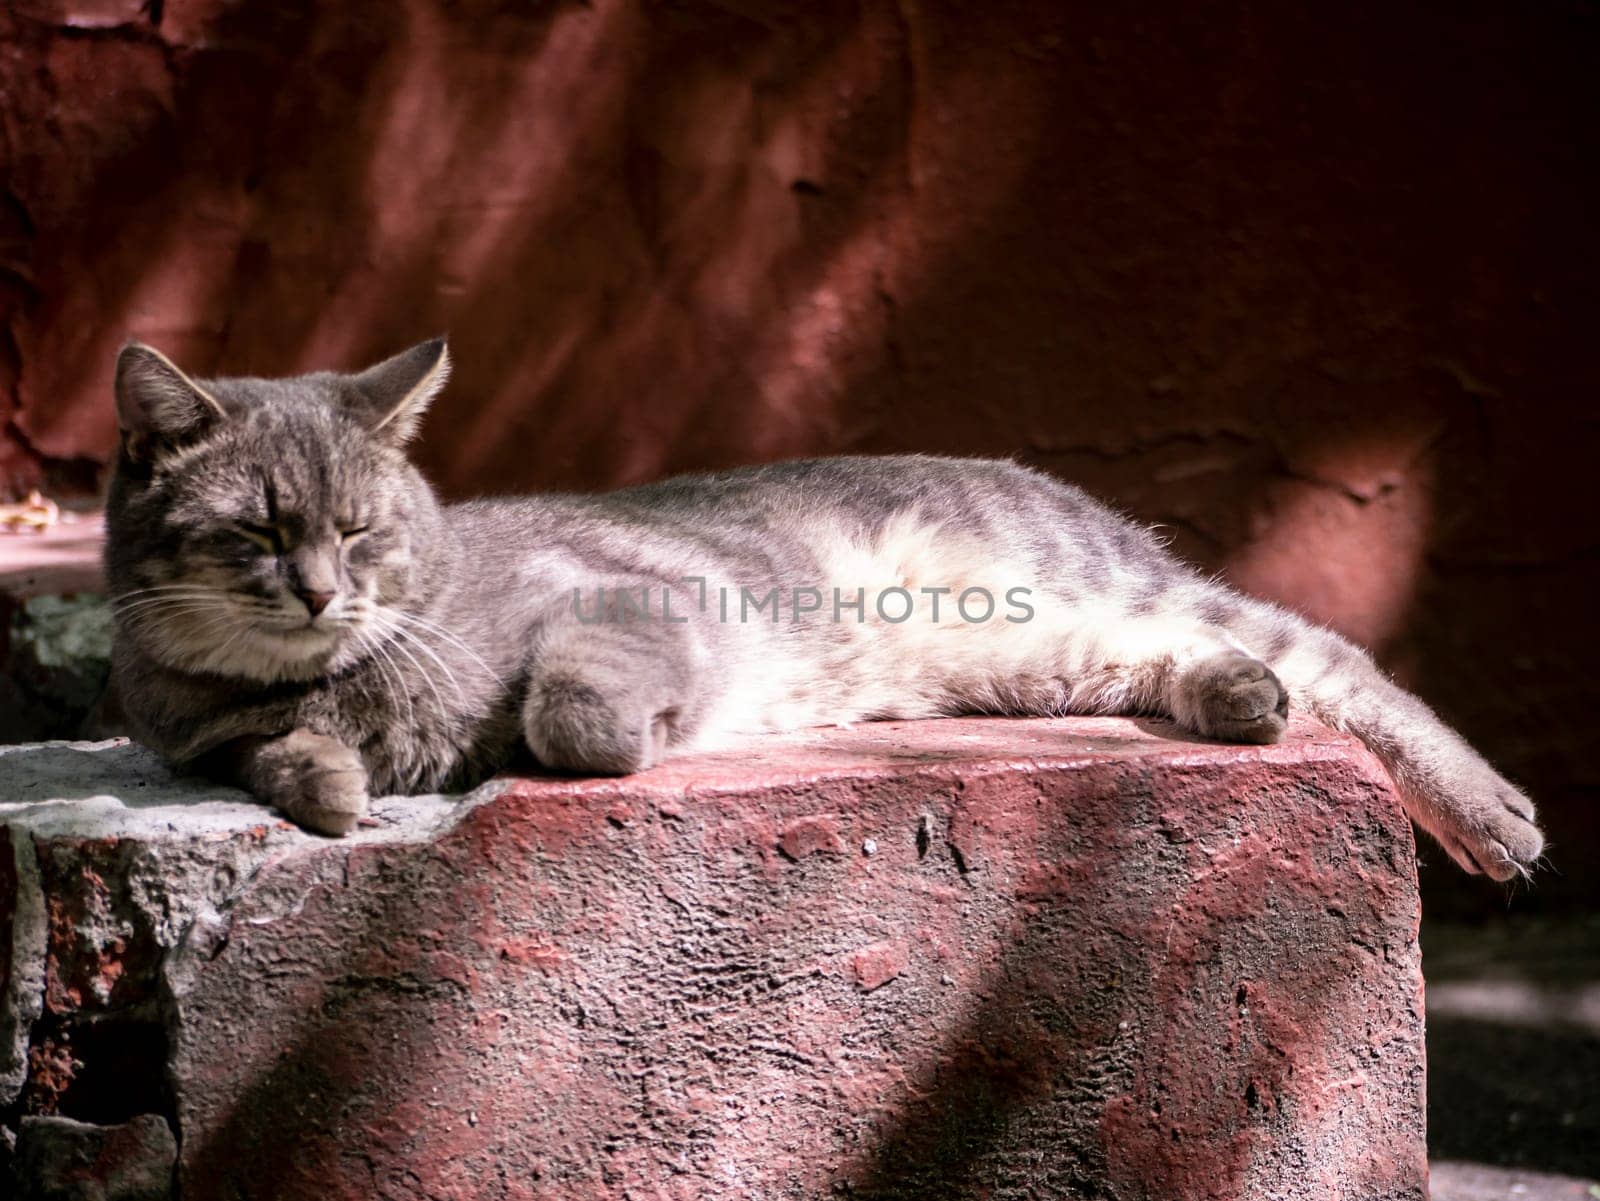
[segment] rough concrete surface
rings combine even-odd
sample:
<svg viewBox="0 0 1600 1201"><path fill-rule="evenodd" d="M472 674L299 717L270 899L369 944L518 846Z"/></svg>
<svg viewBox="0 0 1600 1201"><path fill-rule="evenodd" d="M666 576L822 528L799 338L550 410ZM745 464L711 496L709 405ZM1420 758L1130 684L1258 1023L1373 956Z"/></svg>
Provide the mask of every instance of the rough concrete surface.
<svg viewBox="0 0 1600 1201"><path fill-rule="evenodd" d="M1469 1162L1441 1161L1433 1164L1430 1176L1432 1201L1596 1201L1600 1196L1600 1182L1528 1169L1505 1168Z"/></svg>
<svg viewBox="0 0 1600 1201"><path fill-rule="evenodd" d="M9 1121L46 1112L107 1126L155 1113L175 1131L181 1198L645 1198L1422 1197L1425 1191L1422 1003L1412 834L1376 762L1352 742L1302 720L1281 746L1245 749L1187 740L1160 723L1074 719L876 724L769 740L620 780L504 779L465 797L381 800L375 825L340 843L309 837L227 790L172 778L136 746L56 743L0 751L4 1005Z"/></svg>
<svg viewBox="0 0 1600 1201"><path fill-rule="evenodd" d="M121 1124L107 1126L82 1123L56 1116L24 1116L16 1145L16 1201L169 1201L177 1149L172 1131L163 1117L148 1113Z"/></svg>

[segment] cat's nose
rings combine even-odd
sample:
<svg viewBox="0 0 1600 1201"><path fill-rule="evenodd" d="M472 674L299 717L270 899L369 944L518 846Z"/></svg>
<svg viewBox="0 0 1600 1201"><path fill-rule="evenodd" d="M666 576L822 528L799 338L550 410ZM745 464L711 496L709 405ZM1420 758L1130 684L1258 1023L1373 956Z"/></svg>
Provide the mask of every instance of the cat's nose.
<svg viewBox="0 0 1600 1201"><path fill-rule="evenodd" d="M296 590L295 594L304 603L312 617L320 615L328 606L334 598L335 593L327 591Z"/></svg>

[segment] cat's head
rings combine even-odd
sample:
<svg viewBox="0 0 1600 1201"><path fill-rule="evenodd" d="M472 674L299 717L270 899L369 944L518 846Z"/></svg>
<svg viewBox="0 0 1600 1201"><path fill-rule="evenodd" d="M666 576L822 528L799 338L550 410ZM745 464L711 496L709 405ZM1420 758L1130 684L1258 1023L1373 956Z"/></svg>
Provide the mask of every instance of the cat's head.
<svg viewBox="0 0 1600 1201"><path fill-rule="evenodd" d="M358 374L321 373L288 379L191 379L160 353L136 342L123 348L116 367L116 402L122 446L108 501L106 565L119 636L167 666L262 681L311 678L365 657L426 587L426 541L437 536L438 508L431 491L403 454L427 405L445 383L450 364L444 340L436 338Z"/></svg>

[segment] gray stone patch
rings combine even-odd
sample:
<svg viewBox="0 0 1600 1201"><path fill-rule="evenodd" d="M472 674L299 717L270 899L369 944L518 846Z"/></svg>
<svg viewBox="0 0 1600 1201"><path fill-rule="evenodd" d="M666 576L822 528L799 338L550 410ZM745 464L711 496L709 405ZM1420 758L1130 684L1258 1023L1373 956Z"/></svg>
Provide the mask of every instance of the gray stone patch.
<svg viewBox="0 0 1600 1201"><path fill-rule="evenodd" d="M16 1198L20 1201L167 1201L171 1197L178 1145L170 1128L161 1116L147 1113L119 1125L101 1126L50 1116L23 1118L15 1152Z"/></svg>
<svg viewBox="0 0 1600 1201"><path fill-rule="evenodd" d="M0 745L0 850L9 855L15 889L0 905L10 907L11 955L0 1000L0 1105L12 1104L27 1082L29 1037L43 1010L47 926L39 856L60 843L115 841L122 847L115 894L74 931L82 947L110 954L119 946L146 945L163 953L226 929L229 909L267 862L320 857L335 871L350 848L373 843L417 841L433 837L468 809L499 794L504 786L492 782L465 797L431 796L378 798L372 804L371 824L338 841L307 834L241 790L172 771L150 750L121 738L102 741ZM280 905L287 914L301 899L285 895ZM91 989L91 1003L105 1004L108 1000Z"/></svg>
<svg viewBox="0 0 1600 1201"><path fill-rule="evenodd" d="M13 607L0 603L0 617L9 623L0 644L6 649L0 665L0 742L17 742L76 735L105 689L109 674L113 624L110 609L99 595L83 594L66 596L42 595L21 601Z"/></svg>

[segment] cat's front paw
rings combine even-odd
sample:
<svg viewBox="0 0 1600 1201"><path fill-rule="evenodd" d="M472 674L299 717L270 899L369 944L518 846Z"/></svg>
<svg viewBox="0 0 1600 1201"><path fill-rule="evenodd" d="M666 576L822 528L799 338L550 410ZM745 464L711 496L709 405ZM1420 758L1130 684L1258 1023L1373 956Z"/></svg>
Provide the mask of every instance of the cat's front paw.
<svg viewBox="0 0 1600 1201"><path fill-rule="evenodd" d="M1534 804L1516 788L1490 770L1487 779L1474 780L1470 786L1453 788L1436 827L1432 831L1459 866L1470 872L1480 873L1502 882L1528 875L1544 849L1544 837L1535 823Z"/></svg>
<svg viewBox="0 0 1600 1201"><path fill-rule="evenodd" d="M282 756L282 768L275 773L273 792L265 798L298 825L313 832L335 836L347 834L368 811L368 773L359 755L338 740L306 730L296 730L285 737L276 752Z"/></svg>
<svg viewBox="0 0 1600 1201"><path fill-rule="evenodd" d="M524 731L529 746L542 766L556 770L590 774L619 775L642 771L660 761L670 740L676 721L676 710L633 695L621 688L602 689L595 684L569 675L542 678L532 685L524 713Z"/></svg>
<svg viewBox="0 0 1600 1201"><path fill-rule="evenodd" d="M1182 724L1202 735L1230 742L1262 744L1278 742L1287 727L1288 695L1275 674L1262 662L1241 653L1224 653L1204 659L1185 670L1177 680L1173 700L1173 716Z"/></svg>

